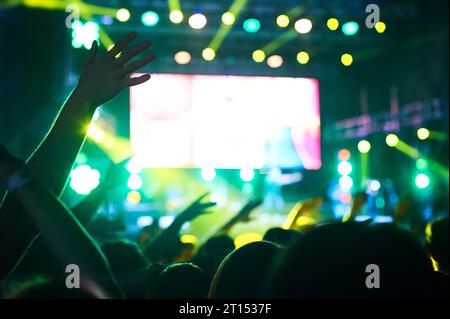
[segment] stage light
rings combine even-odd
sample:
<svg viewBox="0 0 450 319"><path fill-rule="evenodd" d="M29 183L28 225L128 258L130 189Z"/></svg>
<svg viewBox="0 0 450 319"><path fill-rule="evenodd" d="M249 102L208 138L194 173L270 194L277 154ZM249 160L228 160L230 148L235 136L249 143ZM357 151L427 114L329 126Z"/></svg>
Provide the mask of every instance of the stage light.
<svg viewBox="0 0 450 319"><path fill-rule="evenodd" d="M127 184L129 189L133 190L137 190L141 188L143 184L142 178L140 176L136 174L132 174L128 179L128 180Z"/></svg>
<svg viewBox="0 0 450 319"><path fill-rule="evenodd" d="M415 178L415 182L416 186L420 189L424 189L428 187L430 183L430 180L428 176L422 173L419 173Z"/></svg>
<svg viewBox="0 0 450 319"><path fill-rule="evenodd" d="M366 140L361 140L358 144L358 149L360 153L367 153L369 152L371 148L371 144Z"/></svg>
<svg viewBox="0 0 450 319"><path fill-rule="evenodd" d="M298 63L302 64L306 64L308 63L310 58L308 53L304 51L302 51L297 54L297 59Z"/></svg>
<svg viewBox="0 0 450 319"><path fill-rule="evenodd" d="M207 61L212 61L215 57L215 51L211 48L205 48L202 52L202 57Z"/></svg>
<svg viewBox="0 0 450 319"><path fill-rule="evenodd" d="M254 170L250 168L244 168L240 170L240 177L244 182L248 182L252 181L255 175L254 172Z"/></svg>
<svg viewBox="0 0 450 319"><path fill-rule="evenodd" d="M428 164L427 160L423 159L424 158L419 158L416 162L416 168L419 170L423 170L428 168Z"/></svg>
<svg viewBox="0 0 450 319"><path fill-rule="evenodd" d="M339 174L344 175L344 176L349 175L352 171L352 166L349 162L345 161L343 161L338 164L338 170Z"/></svg>
<svg viewBox="0 0 450 319"><path fill-rule="evenodd" d="M398 137L394 134L389 134L388 136L387 134L386 140L386 144L391 147L395 147L398 143L399 141Z"/></svg>
<svg viewBox="0 0 450 319"><path fill-rule="evenodd" d="M141 216L137 218L137 225L141 228L152 225L153 223L153 218L150 216ZM132 193L131 191L129 194Z"/></svg>
<svg viewBox="0 0 450 319"><path fill-rule="evenodd" d="M130 191L127 195L127 201L131 204L138 204L141 200L142 199L140 194L139 192L134 190L135 191ZM138 218L138 226L140 221L142 225L143 220L139 220ZM151 224L151 222L148 224L147 225ZM146 216L144 217L148 217L150 216ZM142 227L144 226L139 226Z"/></svg>
<svg viewBox="0 0 450 319"><path fill-rule="evenodd" d="M88 194L99 185L100 175L99 170L93 169L88 165L80 165L71 171L70 176L71 181L70 182L70 187L77 193L81 195L86 195Z"/></svg>
<svg viewBox="0 0 450 319"><path fill-rule="evenodd" d="M380 190L381 186L380 182L376 180L371 180L369 184L369 188L372 192L376 192Z"/></svg>
<svg viewBox="0 0 450 319"><path fill-rule="evenodd" d="M298 33L303 34L309 33L310 32L312 28L312 24L311 20L307 19L299 19L295 24L295 29Z"/></svg>
<svg viewBox="0 0 450 319"><path fill-rule="evenodd" d="M178 51L174 56L175 61L179 64L183 64L181 65L188 64L191 60L191 56L189 52L183 51Z"/></svg>
<svg viewBox="0 0 450 319"><path fill-rule="evenodd" d="M188 234L185 234L180 236L180 242L184 244L191 244L196 245L199 241L199 240L196 236Z"/></svg>
<svg viewBox="0 0 450 319"><path fill-rule="evenodd" d="M88 159L88 158L86 154L82 152L81 152L76 156L75 163L80 165L83 164L87 163Z"/></svg>
<svg viewBox="0 0 450 319"><path fill-rule="evenodd" d="M244 21L243 26L244 30L249 33L254 33L258 31L259 31L261 25L260 24L259 20L252 18L251 18Z"/></svg>
<svg viewBox="0 0 450 319"><path fill-rule="evenodd" d="M247 244L258 241L261 241L263 237L260 234L256 233L245 233L237 236L234 241L235 247L237 249Z"/></svg>
<svg viewBox="0 0 450 319"><path fill-rule="evenodd" d="M282 66L283 62L283 58L281 56L277 55L272 55L274 56L270 56L267 60L267 63L269 67L274 68L278 68Z"/></svg>
<svg viewBox="0 0 450 319"><path fill-rule="evenodd" d="M346 190L350 190L353 186L353 179L349 176L343 176L339 178L339 183L340 187L341 187Z"/></svg>
<svg viewBox="0 0 450 319"><path fill-rule="evenodd" d="M327 20L327 27L332 31L333 31L337 30L339 26L339 22L338 19L334 18L331 18Z"/></svg>
<svg viewBox="0 0 450 319"><path fill-rule="evenodd" d="M76 48L81 48L83 45L87 50L91 49L93 41L98 41L99 37L99 26L97 23L89 21L84 24L78 20L72 24L72 46Z"/></svg>
<svg viewBox="0 0 450 319"><path fill-rule="evenodd" d="M188 22L192 29L201 29L205 27L207 23L207 19L204 15L200 13L195 13L197 14L193 14L189 19Z"/></svg>
<svg viewBox="0 0 450 319"><path fill-rule="evenodd" d="M234 14L230 12L225 12L222 16L222 18L221 19L223 24L228 25L233 25L236 19Z"/></svg>
<svg viewBox="0 0 450 319"><path fill-rule="evenodd" d="M201 171L201 176L203 180L208 182L213 180L216 176L216 172L214 168L202 168Z"/></svg>
<svg viewBox="0 0 450 319"><path fill-rule="evenodd" d="M417 131L417 135L420 140L426 140L430 135L430 133L428 129L424 128L419 128Z"/></svg>
<svg viewBox="0 0 450 319"><path fill-rule="evenodd" d="M159 16L156 12L152 11L148 11L144 13L143 12L141 19L142 22L145 26L152 27L157 25L159 21Z"/></svg>
<svg viewBox="0 0 450 319"><path fill-rule="evenodd" d="M351 155L350 151L349 151L346 149L341 149L338 153L338 158L339 160L346 161L350 159Z"/></svg>
<svg viewBox="0 0 450 319"><path fill-rule="evenodd" d="M130 11L124 8L120 8L116 13L116 18L121 22L125 22L129 20L131 16Z"/></svg>
<svg viewBox="0 0 450 319"><path fill-rule="evenodd" d="M130 174L139 174L143 169L143 167L141 163L136 157L132 157L126 164L125 167Z"/></svg>
<svg viewBox="0 0 450 319"><path fill-rule="evenodd" d="M169 17L170 21L175 24L178 24L182 22L184 18L182 11L178 10L174 10L170 12Z"/></svg>
<svg viewBox="0 0 450 319"><path fill-rule="evenodd" d="M95 141L95 142L100 143L105 139L105 135L103 131L95 126L93 122L89 126L87 133L87 136Z"/></svg>
<svg viewBox="0 0 450 319"><path fill-rule="evenodd" d="M357 22L352 21L345 23L342 27L342 31L345 35L350 36L354 35L358 32L359 28L359 26Z"/></svg>
<svg viewBox="0 0 450 319"><path fill-rule="evenodd" d="M351 54L346 53L341 56L341 63L345 66L350 66L353 62L353 58Z"/></svg>
<svg viewBox="0 0 450 319"><path fill-rule="evenodd" d="M279 27L284 28L288 27L290 20L288 15L282 14L277 17L276 22Z"/></svg>
<svg viewBox="0 0 450 319"><path fill-rule="evenodd" d="M252 55L253 60L258 63L260 63L264 61L265 59L265 54L263 50L255 50Z"/></svg>
<svg viewBox="0 0 450 319"><path fill-rule="evenodd" d="M384 32L386 29L386 24L383 22L379 22L375 24L375 30L379 33L384 33Z"/></svg>

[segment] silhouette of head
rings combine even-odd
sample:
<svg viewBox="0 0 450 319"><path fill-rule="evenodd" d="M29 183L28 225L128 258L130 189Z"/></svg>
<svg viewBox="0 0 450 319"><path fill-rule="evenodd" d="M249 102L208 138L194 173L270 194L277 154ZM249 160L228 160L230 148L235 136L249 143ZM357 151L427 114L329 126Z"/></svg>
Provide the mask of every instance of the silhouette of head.
<svg viewBox="0 0 450 319"><path fill-rule="evenodd" d="M276 227L275 228L271 228L267 230L264 236L263 240L267 241L287 247L296 239L301 235L297 232L293 230L287 230L282 228Z"/></svg>
<svg viewBox="0 0 450 319"><path fill-rule="evenodd" d="M201 299L206 297L208 292L209 282L206 275L201 268L191 263L176 263L165 268L157 280L151 297L157 299Z"/></svg>
<svg viewBox="0 0 450 319"><path fill-rule="evenodd" d="M276 298L354 298L377 297L416 297L430 294L430 276L432 272L432 267L423 249L411 234L397 228L393 225L383 224L374 225L348 222L344 223L323 225L312 230L299 239L275 265L266 296ZM380 284L380 289L372 288L377 282L377 272Z"/></svg>
<svg viewBox="0 0 450 319"><path fill-rule="evenodd" d="M251 243L241 247L230 254L224 259L215 275L209 291L209 298L214 299L236 298L240 299L249 298L255 298L259 297L261 287L263 286L264 281L274 259L280 251L280 247L271 242L262 241Z"/></svg>

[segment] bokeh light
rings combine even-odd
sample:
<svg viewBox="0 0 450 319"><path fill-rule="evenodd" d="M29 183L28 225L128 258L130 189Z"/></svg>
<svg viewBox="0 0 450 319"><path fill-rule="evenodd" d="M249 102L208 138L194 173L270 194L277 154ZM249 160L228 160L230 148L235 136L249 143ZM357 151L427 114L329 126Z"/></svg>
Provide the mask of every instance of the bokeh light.
<svg viewBox="0 0 450 319"><path fill-rule="evenodd" d="M386 140L386 144L391 147L395 147L398 143L399 141L398 137L394 134L389 134L388 136L387 134Z"/></svg>
<svg viewBox="0 0 450 319"><path fill-rule="evenodd" d="M342 31L345 35L350 36L354 35L358 32L359 28L359 26L357 22L351 21L350 22L346 22L342 27Z"/></svg>
<svg viewBox="0 0 450 319"><path fill-rule="evenodd" d="M415 178L415 182L416 186L420 189L424 189L428 187L430 183L430 180L428 176L422 173L419 173Z"/></svg>
<svg viewBox="0 0 450 319"><path fill-rule="evenodd" d="M309 62L310 58L309 54L306 52L304 51L302 51L297 54L297 59L298 63L303 64L307 64Z"/></svg>
<svg viewBox="0 0 450 319"><path fill-rule="evenodd" d="M274 68L278 68L282 66L283 62L283 58L281 56L277 55L272 55L267 59L267 63L269 67Z"/></svg>
<svg viewBox="0 0 450 319"><path fill-rule="evenodd" d="M311 20L307 19L299 19L295 24L295 29L298 33L302 34L306 34L310 32L312 28L312 24Z"/></svg>
<svg viewBox="0 0 450 319"><path fill-rule="evenodd" d="M77 194L84 195L88 194L99 185L100 181L100 175L99 171L90 167L89 165L84 164L78 166L71 171L70 176L70 186Z"/></svg>
<svg viewBox="0 0 450 319"><path fill-rule="evenodd" d="M417 135L420 140L426 140L430 135L430 133L428 129L424 128L419 128L417 131Z"/></svg>
<svg viewBox="0 0 450 319"><path fill-rule="evenodd" d="M371 148L371 143L366 140L360 140L358 144L358 148L359 152L364 154L369 152Z"/></svg>
<svg viewBox="0 0 450 319"><path fill-rule="evenodd" d="M346 190L350 190L353 186L353 179L349 176L343 176L339 178L339 183L340 187L341 187Z"/></svg>
<svg viewBox="0 0 450 319"><path fill-rule="evenodd" d="M339 160L346 161L350 159L351 155L350 151L346 149L341 149L338 153L338 158Z"/></svg>
<svg viewBox="0 0 450 319"><path fill-rule="evenodd" d="M341 63L345 66L350 66L353 62L353 56L350 54L346 53L341 56Z"/></svg>
<svg viewBox="0 0 450 319"><path fill-rule="evenodd" d="M214 179L216 176L216 172L214 168L202 168L201 171L201 176L203 180L208 182L214 180Z"/></svg>
<svg viewBox="0 0 450 319"><path fill-rule="evenodd" d="M132 174L128 179L128 180L127 184L129 189L133 190L137 190L141 188L143 184L143 180L142 180L141 176L140 176L136 174Z"/></svg>
<svg viewBox="0 0 450 319"><path fill-rule="evenodd" d="M129 20L131 16L131 14L129 10L125 8L120 8L116 13L116 18L121 22L125 22Z"/></svg>
<svg viewBox="0 0 450 319"><path fill-rule="evenodd" d="M230 25L234 24L235 20L236 19L234 14L230 12L225 12L222 16L221 21L222 19L222 23L226 25Z"/></svg>
<svg viewBox="0 0 450 319"><path fill-rule="evenodd" d="M385 23L380 21L381 22L376 23L375 26L375 30L379 33L384 33L384 32L386 29L386 25Z"/></svg>
<svg viewBox="0 0 450 319"><path fill-rule="evenodd" d="M202 52L202 56L204 60L208 61L212 61L215 57L215 51L211 48L205 48Z"/></svg>
<svg viewBox="0 0 450 319"><path fill-rule="evenodd" d="M181 23L183 21L184 17L183 13L179 10L172 10L169 15L169 19L172 23L177 24Z"/></svg>
<svg viewBox="0 0 450 319"><path fill-rule="evenodd" d="M195 13L197 14L193 14L189 19L188 22L191 28L196 29L196 30L201 29L205 27L207 23L207 19L206 16L200 13Z"/></svg>
<svg viewBox="0 0 450 319"><path fill-rule="evenodd" d="M178 51L174 56L175 62L182 65L187 64L191 61L191 55L189 52L185 51Z"/></svg>
<svg viewBox="0 0 450 319"><path fill-rule="evenodd" d="M339 174L344 175L349 175L352 171L352 165L347 161L343 161L338 164L338 170Z"/></svg>
<svg viewBox="0 0 450 319"><path fill-rule="evenodd" d="M141 20L144 25L150 27L156 26L158 24L159 20L160 19L158 14L156 12L152 11L148 11L144 13L143 13L141 17Z"/></svg>
<svg viewBox="0 0 450 319"><path fill-rule="evenodd" d="M282 28L286 28L289 25L290 21L289 16L282 14L283 15L279 15L276 20L277 25Z"/></svg>
<svg viewBox="0 0 450 319"><path fill-rule="evenodd" d="M134 191L130 191L127 195L127 201L131 204L138 204L141 200L142 199L141 195L138 191L132 190ZM147 217L146 215L145 217ZM149 215L148 217L150 217ZM143 227L142 225L141 227Z"/></svg>
<svg viewBox="0 0 450 319"><path fill-rule="evenodd" d="M245 20L243 24L243 27L246 32L253 33L258 32L261 26L259 20L252 18Z"/></svg>
<svg viewBox="0 0 450 319"><path fill-rule="evenodd" d="M265 52L262 50L255 50L252 55L253 60L258 63L260 63L264 61L265 59Z"/></svg>
<svg viewBox="0 0 450 319"><path fill-rule="evenodd" d="M248 182L252 181L255 175L254 170L250 168L244 168L240 170L240 177L244 182Z"/></svg>
<svg viewBox="0 0 450 319"><path fill-rule="evenodd" d="M332 30L333 31L337 30L339 26L339 22L338 19L334 18L331 18L327 20L327 25L328 29Z"/></svg>

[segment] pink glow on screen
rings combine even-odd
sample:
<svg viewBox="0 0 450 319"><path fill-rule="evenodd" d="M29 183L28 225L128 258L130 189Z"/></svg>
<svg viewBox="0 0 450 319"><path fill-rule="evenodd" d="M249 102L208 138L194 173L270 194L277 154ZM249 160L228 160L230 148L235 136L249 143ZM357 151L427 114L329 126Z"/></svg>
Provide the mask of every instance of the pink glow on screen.
<svg viewBox="0 0 450 319"><path fill-rule="evenodd" d="M130 135L132 148L145 167L201 168L205 167L222 168L256 168L270 167L316 169L321 168L319 86L317 80L305 78L189 75L153 74L150 81L130 89L131 120L131 130Z"/></svg>

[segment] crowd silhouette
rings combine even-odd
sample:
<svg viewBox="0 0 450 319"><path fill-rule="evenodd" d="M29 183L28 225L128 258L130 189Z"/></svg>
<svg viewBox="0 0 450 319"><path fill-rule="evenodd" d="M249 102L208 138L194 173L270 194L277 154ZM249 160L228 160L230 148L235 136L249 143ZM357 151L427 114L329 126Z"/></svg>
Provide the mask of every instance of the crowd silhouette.
<svg viewBox="0 0 450 319"><path fill-rule="evenodd" d="M295 221L307 211L320 204L320 198L304 201L290 225L266 230L263 240L236 248L229 232L235 225L249 220L251 212L262 203L259 199L251 200L194 253L193 245L180 242L180 230L184 224L208 212L215 204L204 194L176 216L171 225L163 230L144 227L138 242L120 239L100 245L93 236L92 219L108 191L116 183L119 169L124 163L113 164L104 181L77 206L70 208L59 199L75 159L84 141L86 132L82 126L91 119L97 107L112 99L124 88L143 83L151 79L148 74L132 78L131 74L151 62L156 57L150 53L134 61L135 57L151 47L151 41L145 41L131 49L126 49L137 35L134 31L122 39L109 51L99 57L97 42L93 44L90 54L81 72L78 84L65 103L45 138L28 160L23 161L12 155L4 146L0 144L0 181L9 189L0 207L0 270L1 292L3 298L76 298L232 299L277 298L448 298L448 217L434 221L427 226L413 232L401 226L400 218L409 212L402 201L393 224L374 224L371 220L356 222L355 217L364 201L364 196L356 196L351 214L345 220L316 225L299 230ZM80 272L80 289L67 288L67 265L78 265ZM378 287L369 287L370 274L367 270L370 265L375 265L379 270L380 279L370 283Z"/></svg>

